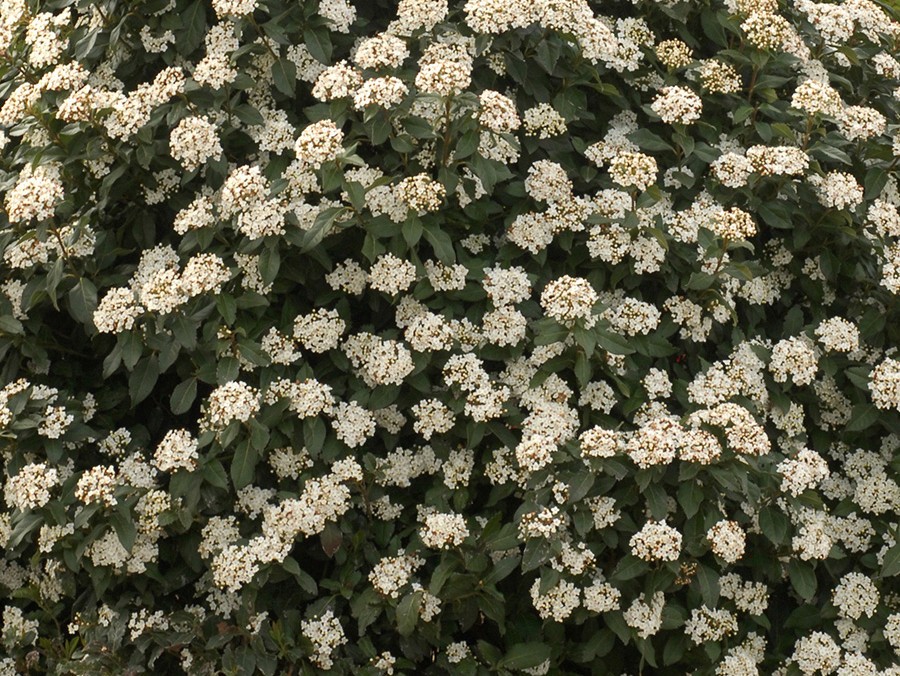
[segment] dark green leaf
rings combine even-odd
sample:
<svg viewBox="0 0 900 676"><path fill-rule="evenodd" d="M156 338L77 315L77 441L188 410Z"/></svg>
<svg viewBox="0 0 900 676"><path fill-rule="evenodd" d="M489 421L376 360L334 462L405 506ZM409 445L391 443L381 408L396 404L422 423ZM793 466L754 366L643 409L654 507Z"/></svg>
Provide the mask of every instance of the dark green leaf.
<svg viewBox="0 0 900 676"><path fill-rule="evenodd" d="M792 586L799 596L806 601L810 601L815 594L817 586L817 582L815 572L811 564L802 561L798 559L794 559L790 561L788 568L789 575Z"/></svg>
<svg viewBox="0 0 900 676"><path fill-rule="evenodd" d="M173 414L178 415L182 414L188 411L192 405L197 395L197 378L191 377L184 381L174 388L170 397L170 407Z"/></svg>
<svg viewBox="0 0 900 676"><path fill-rule="evenodd" d="M450 264L456 262L456 255L452 239L445 229L431 225L426 225L424 229L424 234L425 238L433 248L435 254L439 260L445 263Z"/></svg>
<svg viewBox="0 0 900 676"><path fill-rule="evenodd" d="M259 458L257 450L255 449L249 439L246 439L237 446L232 461L230 473L235 489L238 490L252 483L255 473L255 468Z"/></svg>
<svg viewBox="0 0 900 676"><path fill-rule="evenodd" d="M701 595L704 605L710 608L717 607L720 592L719 577L717 573L711 568L700 564L695 575L694 582Z"/></svg>
<svg viewBox="0 0 900 676"><path fill-rule="evenodd" d="M304 41L312 56L317 60L324 64L330 63L332 46L328 30L324 28L313 29L308 27L303 33Z"/></svg>
<svg viewBox="0 0 900 676"><path fill-rule="evenodd" d="M635 349L626 337L614 332L601 329L595 331L596 339L598 345L605 350L613 354L622 355L628 355L634 353Z"/></svg>
<svg viewBox="0 0 900 676"><path fill-rule="evenodd" d="M885 554L883 560L881 574L884 577L892 577L900 574L900 544L896 544L889 548Z"/></svg>
<svg viewBox="0 0 900 676"><path fill-rule="evenodd" d="M674 151L673 147L659 136L655 134L648 129L644 128L637 131L633 132L628 135L629 140L638 145L642 150L653 151Z"/></svg>
<svg viewBox="0 0 900 676"><path fill-rule="evenodd" d="M132 372L129 377L129 393L131 400L133 406L141 402L149 396L156 384L159 374L159 364L157 355L152 355L139 361Z"/></svg>
<svg viewBox="0 0 900 676"><path fill-rule="evenodd" d="M548 644L540 642L527 642L512 646L500 661L499 666L512 670L522 670L538 666L551 657L551 648Z"/></svg>
<svg viewBox="0 0 900 676"><path fill-rule="evenodd" d="M75 286L69 291L68 296L69 307L72 317L84 324L91 325L93 313L96 308L98 303L97 290L95 286L89 279L81 278Z"/></svg>
<svg viewBox="0 0 900 676"><path fill-rule="evenodd" d="M397 624L397 631L402 636L407 636L411 634L415 628L419 618L422 601L424 592L420 590L407 594L399 603L396 610Z"/></svg>
<svg viewBox="0 0 900 676"><path fill-rule="evenodd" d="M132 515L122 502L118 509L110 516L110 521L122 545L127 551L131 552L133 546L136 538L137 530Z"/></svg>
<svg viewBox="0 0 900 676"><path fill-rule="evenodd" d="M611 579L617 581L626 581L637 577L647 571L649 565L644 561L630 554L622 557L611 575Z"/></svg>
<svg viewBox="0 0 900 676"><path fill-rule="evenodd" d="M209 484L218 488L228 489L228 478L224 468L221 462L217 460L213 460L203 466L202 473L203 479Z"/></svg>
<svg viewBox="0 0 900 676"><path fill-rule="evenodd" d="M276 88L282 93L289 97L293 97L296 84L296 67L294 63L285 57L276 61L272 67L273 80Z"/></svg>
<svg viewBox="0 0 900 676"><path fill-rule="evenodd" d="M879 409L872 404L865 403L859 404L853 406L848 424L846 426L846 431L855 432L869 430L878 422L880 415Z"/></svg>

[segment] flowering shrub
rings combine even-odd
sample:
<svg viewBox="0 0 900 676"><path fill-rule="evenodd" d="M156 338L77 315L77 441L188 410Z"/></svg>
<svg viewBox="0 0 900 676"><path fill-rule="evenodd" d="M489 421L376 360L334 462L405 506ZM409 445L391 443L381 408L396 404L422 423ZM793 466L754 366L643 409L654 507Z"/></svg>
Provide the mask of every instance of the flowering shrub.
<svg viewBox="0 0 900 676"><path fill-rule="evenodd" d="M534 0L210 0L3 0L0 10L0 163L2 278L0 301L0 448L3 454L1 673L421 673L900 674L900 478L900 184L900 23L877 1L745 0L605 2Z"/></svg>

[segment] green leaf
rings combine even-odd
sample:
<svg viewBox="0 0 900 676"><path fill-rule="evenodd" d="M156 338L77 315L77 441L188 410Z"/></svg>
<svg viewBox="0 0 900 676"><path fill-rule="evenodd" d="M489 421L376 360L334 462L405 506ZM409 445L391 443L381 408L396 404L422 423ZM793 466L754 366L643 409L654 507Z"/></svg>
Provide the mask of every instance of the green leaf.
<svg viewBox="0 0 900 676"><path fill-rule="evenodd" d="M579 350L576 356L574 371L578 384L583 387L590 380L592 373L590 362L587 356L583 351Z"/></svg>
<svg viewBox="0 0 900 676"><path fill-rule="evenodd" d="M330 232L334 222L338 215L349 207L329 207L322 210L317 216L311 228L303 233L300 243L300 247L301 251L305 252L309 251L319 244Z"/></svg>
<svg viewBox="0 0 900 676"><path fill-rule="evenodd" d="M236 318L237 305L234 297L229 294L220 294L216 296L216 307L220 315L228 325L233 324Z"/></svg>
<svg viewBox="0 0 900 676"><path fill-rule="evenodd" d="M405 241L408 247L411 249L415 247L422 235L424 230L420 219L416 217L409 217L403 224L401 229Z"/></svg>
<svg viewBox="0 0 900 676"><path fill-rule="evenodd" d="M710 10L703 10L700 17L704 35L714 43L720 47L726 47L728 43L726 33L722 25L728 20L724 12L714 12Z"/></svg>
<svg viewBox="0 0 900 676"><path fill-rule="evenodd" d="M854 366L846 369L845 374L850 382L859 389L864 391L868 391L869 387L871 368L870 366Z"/></svg>
<svg viewBox="0 0 900 676"><path fill-rule="evenodd" d="M716 608L720 593L719 575L711 568L700 564L695 575L694 582L701 595L704 604L710 608Z"/></svg>
<svg viewBox="0 0 900 676"><path fill-rule="evenodd" d="M786 205L780 204L776 201L764 204L761 204L756 207L756 212L768 226L778 229L789 229L793 228L793 224L791 216L791 209Z"/></svg>
<svg viewBox="0 0 900 676"><path fill-rule="evenodd" d="M808 601L815 595L817 587L817 581L814 569L811 565L798 559L794 559L789 562L788 570L791 583L794 589L803 600Z"/></svg>
<svg viewBox="0 0 900 676"><path fill-rule="evenodd" d="M832 145L824 143L819 143L811 148L808 152L813 156L819 156L823 158L844 164L852 165L853 161L849 154Z"/></svg>
<svg viewBox="0 0 900 676"><path fill-rule="evenodd" d="M845 428L846 431L855 432L867 430L871 428L878 422L880 415L879 409L872 404L866 403L854 405L851 411L850 419Z"/></svg>
<svg viewBox="0 0 900 676"><path fill-rule="evenodd" d="M332 46L329 33L325 28L316 29L308 28L303 31L303 39L312 56L317 60L324 64L328 64L331 60Z"/></svg>
<svg viewBox="0 0 900 676"><path fill-rule="evenodd" d="M670 637L667 642L663 651L662 661L664 665L669 666L673 665L680 661L688 648L688 637L683 633L679 633Z"/></svg>
<svg viewBox="0 0 900 676"><path fill-rule="evenodd" d="M643 492L650 512L654 519L662 520L666 518L668 511L668 498L667 493L660 484L654 483L650 483Z"/></svg>
<svg viewBox="0 0 900 676"><path fill-rule="evenodd" d="M611 575L611 579L617 581L626 581L637 577L647 571L649 565L644 561L630 554L624 556L619 562Z"/></svg>
<svg viewBox="0 0 900 676"><path fill-rule="evenodd" d="M480 132L476 128L465 133L460 139L455 147L453 157L454 161L458 161L466 158L473 154L478 148L480 140Z"/></svg>
<svg viewBox="0 0 900 676"><path fill-rule="evenodd" d="M362 184L355 181L344 181L343 187L347 194L354 209L359 212L363 211L365 207L365 195L366 191Z"/></svg>
<svg viewBox="0 0 900 676"><path fill-rule="evenodd" d="M294 63L286 58L281 58L274 63L272 67L273 80L276 88L282 93L289 97L293 97L296 83L296 67Z"/></svg>
<svg viewBox="0 0 900 676"><path fill-rule="evenodd" d="M521 558L517 555L503 557L490 568L490 572L485 576L484 581L485 585L498 583L514 572L518 568Z"/></svg>
<svg viewBox="0 0 900 676"><path fill-rule="evenodd" d="M120 503L119 508L110 516L110 521L123 547L130 553L135 541L137 532L132 516L124 503Z"/></svg>
<svg viewBox="0 0 900 676"><path fill-rule="evenodd" d="M760 528L763 534L774 544L779 545L786 542L789 534L790 527L790 523L787 516L779 508L772 506L767 506L762 509L760 513L759 522Z"/></svg>
<svg viewBox="0 0 900 676"><path fill-rule="evenodd" d="M523 551L522 564L522 572L527 572L535 569L548 561L554 555L550 543L542 539L532 539L527 542Z"/></svg>
<svg viewBox="0 0 900 676"><path fill-rule="evenodd" d="M236 490L243 488L252 483L255 473L255 468L259 458L258 452L253 446L249 439L245 439L238 446L233 457L230 472L233 483Z"/></svg>
<svg viewBox="0 0 900 676"><path fill-rule="evenodd" d="M629 140L638 145L642 150L655 151L670 151L674 152L674 148L662 138L645 128L628 134Z"/></svg>
<svg viewBox="0 0 900 676"><path fill-rule="evenodd" d="M454 263L456 259L456 255L452 239L446 231L438 226L432 225L426 225L423 233L425 238L433 248L435 254L440 261L449 264Z"/></svg>
<svg viewBox="0 0 900 676"><path fill-rule="evenodd" d="M691 518L697 513L703 500L703 492L699 484L694 480L681 482L677 492L677 500L679 504L684 512L686 517Z"/></svg>
<svg viewBox="0 0 900 676"><path fill-rule="evenodd" d="M4 333L14 335L22 334L24 331L24 327L20 321L9 315L2 315L0 318L0 333Z"/></svg>
<svg viewBox="0 0 900 676"><path fill-rule="evenodd" d="M500 661L498 666L512 670L522 670L538 666L551 657L551 646L541 642L527 642L512 646Z"/></svg>
<svg viewBox="0 0 900 676"><path fill-rule="evenodd" d="M657 666L654 647L652 642L646 639L636 638L635 644L644 660L652 667L656 668Z"/></svg>
<svg viewBox="0 0 900 676"><path fill-rule="evenodd" d="M285 570L294 576L302 589L313 596L318 595L318 587L314 579L300 567L298 562L293 557L288 557L283 561L282 565Z"/></svg>
<svg viewBox="0 0 900 676"><path fill-rule="evenodd" d="M581 471L574 474L567 482L569 487L568 494L568 498L567 503L574 504L580 501L588 493L595 482L596 478L595 474L591 472Z"/></svg>
<svg viewBox="0 0 900 676"><path fill-rule="evenodd" d="M879 195L888 181L888 174L884 169L874 168L868 171L865 180L865 198L869 200L873 199Z"/></svg>
<svg viewBox="0 0 900 676"><path fill-rule="evenodd" d="M632 354L636 351L627 338L619 334L609 331L600 329L595 332L598 345L611 354L624 355Z"/></svg>
<svg viewBox="0 0 900 676"><path fill-rule="evenodd" d="M98 304L97 291L96 287L89 279L81 278L75 286L68 292L68 300L70 312L73 318L74 318L83 324L92 325L92 316Z"/></svg>
<svg viewBox="0 0 900 676"><path fill-rule="evenodd" d="M159 364L157 355L152 355L139 361L130 375L129 380L129 393L133 407L149 396L156 384L159 374Z"/></svg>
<svg viewBox="0 0 900 676"><path fill-rule="evenodd" d="M264 283L269 284L275 281L279 271L281 262L280 252L277 246L268 246L260 253L258 264L260 275Z"/></svg>
<svg viewBox="0 0 900 676"><path fill-rule="evenodd" d="M246 125L253 126L265 124L265 120L260 112L254 107L248 104L241 104L234 107L233 111L237 118Z"/></svg>
<svg viewBox="0 0 900 676"><path fill-rule="evenodd" d="M343 542L343 534L339 526L333 522L328 522L320 535L320 542L324 553L331 559L340 548Z"/></svg>
<svg viewBox="0 0 900 676"><path fill-rule="evenodd" d="M418 621L423 597L423 591L419 590L408 594L401 600L396 609L397 627L398 633L402 636L406 636L411 635Z"/></svg>
<svg viewBox="0 0 900 676"><path fill-rule="evenodd" d="M249 422L251 433L251 444L253 448L259 451L263 451L267 446L270 436L269 428L255 419L251 418Z"/></svg>
<svg viewBox="0 0 900 676"><path fill-rule="evenodd" d="M222 385L237 380L240 370L240 363L238 359L234 357L222 357L218 362L216 370L217 384Z"/></svg>
<svg viewBox="0 0 900 676"><path fill-rule="evenodd" d="M194 376L184 381L174 388L170 397L170 404L171 412L176 415L182 414L188 411L196 398L197 392L197 380Z"/></svg>
<svg viewBox="0 0 900 676"><path fill-rule="evenodd" d="M372 119L365 124L366 130L368 132L372 145L380 145L387 141L393 130L390 118L386 111L382 110L378 110Z"/></svg>
<svg viewBox="0 0 900 676"><path fill-rule="evenodd" d="M319 453L323 446L327 430L324 422L318 416L304 420L303 427L303 432L304 442L309 453L315 456Z"/></svg>
<svg viewBox="0 0 900 676"><path fill-rule="evenodd" d="M203 466L202 473L203 479L209 484L218 488L224 489L228 489L228 478L222 463L218 460L213 460Z"/></svg>
<svg viewBox="0 0 900 676"><path fill-rule="evenodd" d="M178 42L177 47L182 55L186 56L195 50L201 44L206 31L206 17L205 2L202 0L196 0L186 8L182 14L184 29L184 33L182 37Z"/></svg>
<svg viewBox="0 0 900 676"><path fill-rule="evenodd" d="M882 566L881 575L884 577L892 577L900 574L900 542L888 549L884 556Z"/></svg>

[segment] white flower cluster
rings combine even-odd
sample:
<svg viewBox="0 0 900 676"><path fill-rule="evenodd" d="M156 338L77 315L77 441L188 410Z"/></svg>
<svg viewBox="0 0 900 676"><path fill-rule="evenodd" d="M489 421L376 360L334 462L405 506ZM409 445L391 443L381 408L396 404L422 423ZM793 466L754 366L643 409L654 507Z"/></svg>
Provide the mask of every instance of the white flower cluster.
<svg viewBox="0 0 900 676"><path fill-rule="evenodd" d="M737 522L730 520L721 520L714 524L707 532L706 537L710 544L711 550L720 558L728 563L734 563L744 556L746 544L746 534Z"/></svg>
<svg viewBox="0 0 900 676"><path fill-rule="evenodd" d="M347 643L347 639L339 619L334 614L330 608L318 618L301 621L301 629L303 634L313 645L315 651L311 657L314 664L321 669L330 670L333 665L332 657L335 650L342 645Z"/></svg>
<svg viewBox="0 0 900 676"><path fill-rule="evenodd" d="M900 411L900 361L892 358L887 358L875 367L871 372L869 386L873 402L878 408L885 409L895 408Z"/></svg>
<svg viewBox="0 0 900 676"><path fill-rule="evenodd" d="M21 172L14 187L7 192L5 200L6 213L10 223L21 223L33 220L46 220L52 217L56 206L66 196L61 178L62 168L58 163L47 163Z"/></svg>
<svg viewBox="0 0 900 676"><path fill-rule="evenodd" d="M663 592L654 592L648 599L644 593L640 594L623 614L624 619L627 625L636 631L638 636L645 639L656 634L661 629L663 618L663 611L665 607L665 600Z"/></svg>
<svg viewBox="0 0 900 676"><path fill-rule="evenodd" d="M218 387L212 391L207 400L204 422L210 429L219 429L223 428L233 421L246 422L260 411L260 397L257 389L242 381L232 381Z"/></svg>
<svg viewBox="0 0 900 676"><path fill-rule="evenodd" d="M535 579L530 591L533 604L539 615L543 619L552 619L558 622L564 621L581 603L581 591L575 584L561 579L556 585L545 592L541 594L541 579Z"/></svg>
<svg viewBox="0 0 900 676"><path fill-rule="evenodd" d="M173 158L180 162L187 171L193 171L209 160L219 157L222 153L222 147L214 124L202 117L191 116L183 119L172 131L170 135L170 151Z"/></svg>
<svg viewBox="0 0 900 676"><path fill-rule="evenodd" d="M594 306L600 298L587 279L564 275L548 283L541 294L541 305L547 314L564 325L571 327L580 319L588 327L593 326L597 318L593 311Z"/></svg>
<svg viewBox="0 0 900 676"><path fill-rule="evenodd" d="M460 546L470 533L463 516L459 514L438 512L426 516L420 532L420 536L424 545L429 548L442 549Z"/></svg>
<svg viewBox="0 0 900 676"><path fill-rule="evenodd" d="M508 132L513 132L520 128L521 120L518 114L515 103L512 99L494 90L485 90L479 96L479 106L478 121L485 127L497 133Z"/></svg>
<svg viewBox="0 0 900 676"><path fill-rule="evenodd" d="M322 353L338 347L340 339L346 328L346 324L340 317L337 311L320 308L305 315L298 316L294 321L293 328L293 336L305 348L315 353Z"/></svg>
<svg viewBox="0 0 900 676"><path fill-rule="evenodd" d="M810 176L808 180L815 190L822 205L826 207L838 209L853 209L862 203L864 198L864 191L853 175L845 172L832 171L822 176L816 175Z"/></svg>
<svg viewBox="0 0 900 676"><path fill-rule="evenodd" d="M813 342L804 336L781 339L773 348L769 368L777 382L786 382L789 376L795 385L808 385L813 381L818 370L818 357Z"/></svg>
<svg viewBox="0 0 900 676"><path fill-rule="evenodd" d="M857 621L861 616L872 617L876 613L880 598L879 590L868 576L855 572L850 572L843 576L833 592L832 601L837 608L841 617Z"/></svg>
<svg viewBox="0 0 900 676"><path fill-rule="evenodd" d="M98 465L86 471L78 480L75 491L75 498L86 504L97 503L112 507L118 502L114 495L117 485L117 476L116 469L112 466L106 466Z"/></svg>
<svg viewBox="0 0 900 676"><path fill-rule="evenodd" d="M827 461L814 451L803 447L794 457L785 460L777 466L777 471L782 475L781 490L796 497L806 490L815 487L829 477L829 471Z"/></svg>
<svg viewBox="0 0 900 676"><path fill-rule="evenodd" d="M702 99L690 89L678 86L668 86L661 89L651 105L652 111L665 122L671 124L682 124L689 125L695 123L700 119L702 111Z"/></svg>
<svg viewBox="0 0 900 676"><path fill-rule="evenodd" d="M373 568L369 575L369 580L377 591L382 595L393 598L398 598L403 587L408 584L413 573L424 564L424 560L416 556L399 554L395 556L382 558Z"/></svg>
<svg viewBox="0 0 900 676"><path fill-rule="evenodd" d="M168 431L156 448L154 456L154 465L162 472L172 472L178 469L192 470L196 467L198 458L198 443L187 429L175 429Z"/></svg>
<svg viewBox="0 0 900 676"><path fill-rule="evenodd" d="M652 157L642 153L632 152L620 152L614 156L610 163L609 170L611 179L617 184L626 188L635 188L641 191L645 190L656 182L659 169L656 160Z"/></svg>
<svg viewBox="0 0 900 676"><path fill-rule="evenodd" d="M854 352L859 349L860 343L859 330L855 324L841 317L832 317L821 322L814 332L826 350L845 353Z"/></svg>
<svg viewBox="0 0 900 676"><path fill-rule="evenodd" d="M736 633L738 629L737 618L729 611L725 609L711 609L706 606L695 608L691 611L691 616L685 623L685 632L696 646L713 641L718 641L725 637Z"/></svg>
<svg viewBox="0 0 900 676"><path fill-rule="evenodd" d="M48 503L51 497L50 491L61 481L57 470L49 467L44 463L31 463L23 467L14 475L7 479L4 489L4 495L5 501L8 506L22 511L39 508Z"/></svg>
<svg viewBox="0 0 900 676"><path fill-rule="evenodd" d="M676 561L680 556L682 544L682 535L678 530L668 525L664 522L648 521L643 528L632 536L629 543L632 553L639 558L649 561Z"/></svg>
<svg viewBox="0 0 900 676"><path fill-rule="evenodd" d="M567 129L566 120L549 103L541 103L526 110L523 115L523 125L527 134L545 139L565 134Z"/></svg>
<svg viewBox="0 0 900 676"><path fill-rule="evenodd" d="M301 169L318 169L325 163L335 160L343 150L343 133L332 120L323 120L309 125L301 133L294 146L294 151L300 164Z"/></svg>

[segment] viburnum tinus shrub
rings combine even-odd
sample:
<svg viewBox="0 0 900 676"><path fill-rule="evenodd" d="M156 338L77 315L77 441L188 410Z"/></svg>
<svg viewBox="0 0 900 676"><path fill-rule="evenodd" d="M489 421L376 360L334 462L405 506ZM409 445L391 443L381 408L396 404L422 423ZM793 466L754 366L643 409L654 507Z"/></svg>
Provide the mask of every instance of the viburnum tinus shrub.
<svg viewBox="0 0 900 676"><path fill-rule="evenodd" d="M881 3L756 0L589 2L582 0L309 0L4 1L0 5L1 196L0 435L3 461L1 673L376 674L900 674L900 458L900 185L900 24Z"/></svg>

